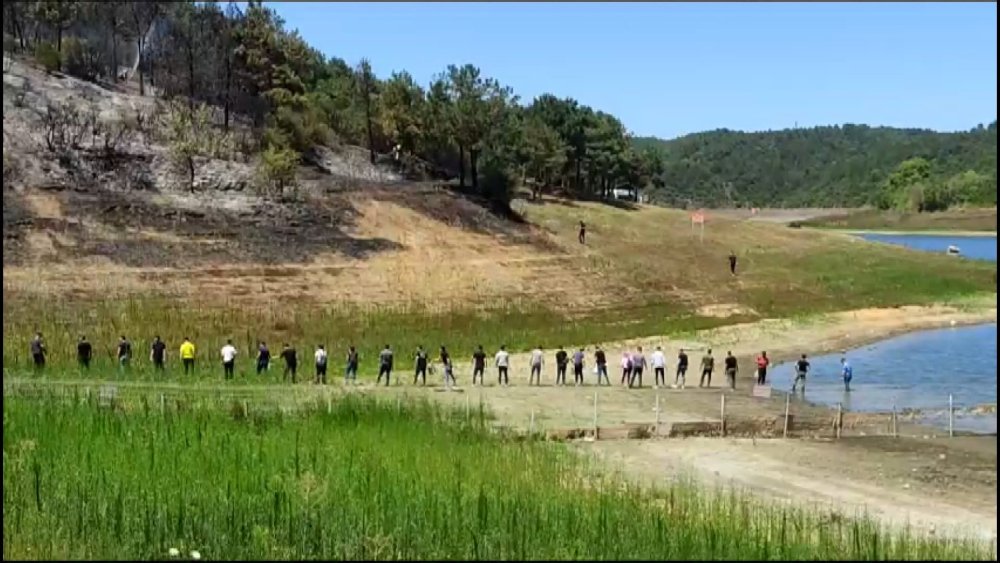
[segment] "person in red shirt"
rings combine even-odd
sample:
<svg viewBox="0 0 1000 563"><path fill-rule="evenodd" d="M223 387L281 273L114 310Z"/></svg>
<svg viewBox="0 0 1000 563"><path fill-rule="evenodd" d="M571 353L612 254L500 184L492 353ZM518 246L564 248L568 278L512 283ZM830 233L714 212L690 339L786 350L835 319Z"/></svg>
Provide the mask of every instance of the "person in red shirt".
<svg viewBox="0 0 1000 563"><path fill-rule="evenodd" d="M762 351L761 355L757 357L756 361L757 369L757 385L766 385L766 379L767 369L770 363L766 353L766 351Z"/></svg>

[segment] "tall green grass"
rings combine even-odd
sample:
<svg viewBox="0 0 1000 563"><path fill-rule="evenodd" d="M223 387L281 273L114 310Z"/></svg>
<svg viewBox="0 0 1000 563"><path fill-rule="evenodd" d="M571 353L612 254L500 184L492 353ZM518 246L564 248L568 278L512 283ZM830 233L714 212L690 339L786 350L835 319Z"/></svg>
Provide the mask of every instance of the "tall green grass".
<svg viewBox="0 0 1000 563"><path fill-rule="evenodd" d="M4 398L3 536L4 558L75 558L142 559L165 558L169 549L196 550L209 559L593 559L990 559L989 546L888 532L870 521L765 504L736 494L707 494L685 483L658 490L639 489L564 450L529 440L517 440L489 431L483 413L471 417L424 402L389 404L352 395L335 402L291 415L279 411L167 410L139 405L127 410L101 408L96 397L71 400Z"/></svg>

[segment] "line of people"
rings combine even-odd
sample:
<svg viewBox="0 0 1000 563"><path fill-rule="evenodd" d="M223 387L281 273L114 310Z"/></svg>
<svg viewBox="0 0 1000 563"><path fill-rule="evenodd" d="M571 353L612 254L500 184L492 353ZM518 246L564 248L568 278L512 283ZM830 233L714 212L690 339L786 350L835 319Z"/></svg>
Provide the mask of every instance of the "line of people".
<svg viewBox="0 0 1000 563"><path fill-rule="evenodd" d="M642 388L645 370L652 369L654 377L653 387L666 386L667 359L661 347L657 346L648 359L639 345L634 351L623 350L620 362L621 372L620 385ZM555 385L566 385L569 366L573 366L574 384L578 386L585 384L586 349L582 347L570 353L560 346L555 353ZM390 385L395 365L395 353L388 343L379 353L376 385ZM413 355L414 365L413 384L426 385L428 371L433 372L430 353L419 345ZM283 377L293 383L298 381L299 356L295 348L285 342L278 356L284 364ZM512 358L504 345L492 357L498 385L508 386ZM541 385L546 355L540 346L529 352L529 385ZM610 385L607 354L600 346L596 346L593 355L593 369L598 385ZM235 365L239 352L230 339L219 351L225 380L235 377ZM177 351L186 376L194 373L197 350L190 338L185 337ZM324 345L317 345L313 354L316 383L326 384L330 357ZM485 385L487 354L480 344L472 355L472 384ZM149 360L155 371L165 371L167 346L159 336L155 336L150 346ZM347 384L356 383L360 359L358 351L352 344L345 353L344 378ZM457 384L452 357L445 346L441 346L436 361L442 367L444 383L449 386ZM701 358L699 387L711 387L715 359L709 347ZM257 375L271 370L272 354L266 342L258 341L255 359ZM680 349L677 358L673 387L685 388L689 359L686 349ZM126 371L132 362L132 343L122 335L116 348L116 357L120 370ZM44 368L47 351L41 333L37 333L31 342L31 353L36 369ZM77 358L82 369L89 369L93 356L93 345L82 335L77 346ZM734 390L739 367L736 357L728 351L723 363L728 387ZM757 383L764 386L769 360L765 351L757 359Z"/></svg>

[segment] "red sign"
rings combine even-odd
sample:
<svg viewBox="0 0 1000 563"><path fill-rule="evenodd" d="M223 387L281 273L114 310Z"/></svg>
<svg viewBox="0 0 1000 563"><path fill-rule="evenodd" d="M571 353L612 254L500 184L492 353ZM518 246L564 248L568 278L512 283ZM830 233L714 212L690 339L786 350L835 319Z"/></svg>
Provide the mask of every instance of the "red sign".
<svg viewBox="0 0 1000 563"><path fill-rule="evenodd" d="M705 218L704 212L698 211L691 214L691 223L699 223L704 224Z"/></svg>

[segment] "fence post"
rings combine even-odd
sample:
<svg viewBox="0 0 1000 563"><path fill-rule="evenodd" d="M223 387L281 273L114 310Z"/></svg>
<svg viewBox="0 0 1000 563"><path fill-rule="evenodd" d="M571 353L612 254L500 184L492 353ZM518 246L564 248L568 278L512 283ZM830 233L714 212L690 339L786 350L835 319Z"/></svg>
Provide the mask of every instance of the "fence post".
<svg viewBox="0 0 1000 563"><path fill-rule="evenodd" d="M842 403L838 403L837 408L837 415L835 425L835 433L837 439L841 438L842 427L843 421L843 414Z"/></svg>
<svg viewBox="0 0 1000 563"><path fill-rule="evenodd" d="M949 393L948 403L949 425L949 437L954 437L954 418L953 395Z"/></svg>
<svg viewBox="0 0 1000 563"><path fill-rule="evenodd" d="M467 393L466 395L465 408L465 412L467 420L470 418L470 397Z"/></svg>
<svg viewBox="0 0 1000 563"><path fill-rule="evenodd" d="M248 418L249 416L249 402L246 398L243 401L243 406L244 416Z"/></svg>
<svg viewBox="0 0 1000 563"><path fill-rule="evenodd" d="M530 415L529 426L529 434L534 434L535 420L535 411L533 408Z"/></svg>
<svg viewBox="0 0 1000 563"><path fill-rule="evenodd" d="M163 393L160 393L160 401L161 415L165 414L165 397Z"/></svg>
<svg viewBox="0 0 1000 563"><path fill-rule="evenodd" d="M790 399L791 393L786 394L785 409L784 417L783 434L783 438L787 438L789 423Z"/></svg>
<svg viewBox="0 0 1000 563"><path fill-rule="evenodd" d="M726 397L723 393L721 396L720 419L720 435L725 438L726 432L725 415Z"/></svg>
<svg viewBox="0 0 1000 563"><path fill-rule="evenodd" d="M593 417L593 423L594 439L597 440L598 438L598 394L595 390L594 398Z"/></svg>
<svg viewBox="0 0 1000 563"><path fill-rule="evenodd" d="M659 437L660 433L661 416L660 403L660 396L659 391L657 391L655 401L655 436Z"/></svg>
<svg viewBox="0 0 1000 563"><path fill-rule="evenodd" d="M332 414L332 398L329 392L328 392L326 397L327 401L327 412L328 414Z"/></svg>
<svg viewBox="0 0 1000 563"><path fill-rule="evenodd" d="M892 403L891 418L891 430L893 439L898 437L897 417L896 406L894 402Z"/></svg>

